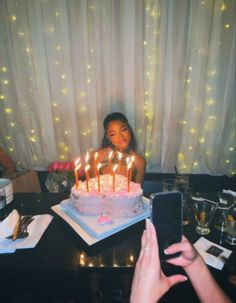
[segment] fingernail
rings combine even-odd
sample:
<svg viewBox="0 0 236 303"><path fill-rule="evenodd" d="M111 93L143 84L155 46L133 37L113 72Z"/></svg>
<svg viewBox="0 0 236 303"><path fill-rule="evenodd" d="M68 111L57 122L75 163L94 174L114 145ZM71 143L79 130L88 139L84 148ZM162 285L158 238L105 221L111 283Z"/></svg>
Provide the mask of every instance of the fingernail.
<svg viewBox="0 0 236 303"><path fill-rule="evenodd" d="M146 223L150 224L148 223L150 223L150 219L148 218L146 218Z"/></svg>
<svg viewBox="0 0 236 303"><path fill-rule="evenodd" d="M167 256L169 253L167 249L165 249L164 252Z"/></svg>

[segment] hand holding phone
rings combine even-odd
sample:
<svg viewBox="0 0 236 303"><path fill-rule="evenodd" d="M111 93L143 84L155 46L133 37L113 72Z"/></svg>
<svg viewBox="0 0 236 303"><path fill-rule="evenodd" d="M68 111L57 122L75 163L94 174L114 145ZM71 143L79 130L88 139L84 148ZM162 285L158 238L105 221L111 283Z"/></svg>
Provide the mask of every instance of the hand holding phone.
<svg viewBox="0 0 236 303"><path fill-rule="evenodd" d="M178 254L166 255L164 252L165 248L171 245L171 244L181 242L182 236L182 194L179 192L162 192L153 194L152 194L150 198L152 211L151 212L151 218L156 230L158 241L160 259L164 260L178 256Z"/></svg>

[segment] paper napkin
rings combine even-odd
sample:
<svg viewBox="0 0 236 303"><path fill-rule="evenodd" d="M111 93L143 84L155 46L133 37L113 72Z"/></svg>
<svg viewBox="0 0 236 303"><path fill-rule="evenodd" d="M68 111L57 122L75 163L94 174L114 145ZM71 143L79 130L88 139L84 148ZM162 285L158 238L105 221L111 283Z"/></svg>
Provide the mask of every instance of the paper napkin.
<svg viewBox="0 0 236 303"><path fill-rule="evenodd" d="M220 270L222 269L225 263L226 259L228 259L232 251L225 248L215 243L210 241L203 237L200 237L194 244L194 246L197 250L204 260L206 264Z"/></svg>
<svg viewBox="0 0 236 303"><path fill-rule="evenodd" d="M48 214L44 214L42 215L36 215L33 217L34 219L28 226L27 230L29 234L29 236L25 238L14 240L0 237L0 254L7 253L14 253L16 249L21 249L34 248L37 244L41 238L43 234L54 217ZM6 226L4 224L2 228L3 232L2 234L6 235L8 233L3 233L8 229L4 227ZM5 224L14 221L15 220L9 220L5 222ZM10 227L10 229L8 224L9 231L12 228L10 224ZM3 224L6 219L0 223Z"/></svg>
<svg viewBox="0 0 236 303"><path fill-rule="evenodd" d="M236 197L236 192L235 192L231 190L227 190L223 189L223 193L229 194L233 196L234 197Z"/></svg>
<svg viewBox="0 0 236 303"><path fill-rule="evenodd" d="M17 210L15 209L7 216L9 217L5 218L1 223L0 221L0 240L5 238L13 234L13 231L15 226L19 219L19 214Z"/></svg>

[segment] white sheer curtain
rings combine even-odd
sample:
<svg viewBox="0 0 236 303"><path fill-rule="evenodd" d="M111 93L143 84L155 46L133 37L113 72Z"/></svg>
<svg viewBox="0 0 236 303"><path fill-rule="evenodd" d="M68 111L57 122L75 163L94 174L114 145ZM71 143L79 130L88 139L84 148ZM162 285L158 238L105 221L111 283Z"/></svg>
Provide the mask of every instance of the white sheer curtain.
<svg viewBox="0 0 236 303"><path fill-rule="evenodd" d="M235 174L235 1L209 0L93 0L0 0L0 144L19 165L29 168L44 168L51 162L57 160L71 160L90 149L99 147L103 133L102 122L106 114L116 110L125 113L136 134L139 146L139 152L146 156L148 172L173 172L175 165L181 173Z"/></svg>

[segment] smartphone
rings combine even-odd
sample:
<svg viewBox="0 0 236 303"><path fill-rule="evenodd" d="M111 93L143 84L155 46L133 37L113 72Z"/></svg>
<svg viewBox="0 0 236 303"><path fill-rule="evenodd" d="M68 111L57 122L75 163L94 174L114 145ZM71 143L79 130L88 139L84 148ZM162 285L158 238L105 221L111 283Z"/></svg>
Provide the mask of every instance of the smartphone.
<svg viewBox="0 0 236 303"><path fill-rule="evenodd" d="M171 245L171 244L181 242L182 234L183 233L182 226L182 193L178 192L161 192L152 194L150 198L151 208L151 219L155 227L158 239L160 261L175 257L179 255L179 253L168 255L164 254L164 249Z"/></svg>

